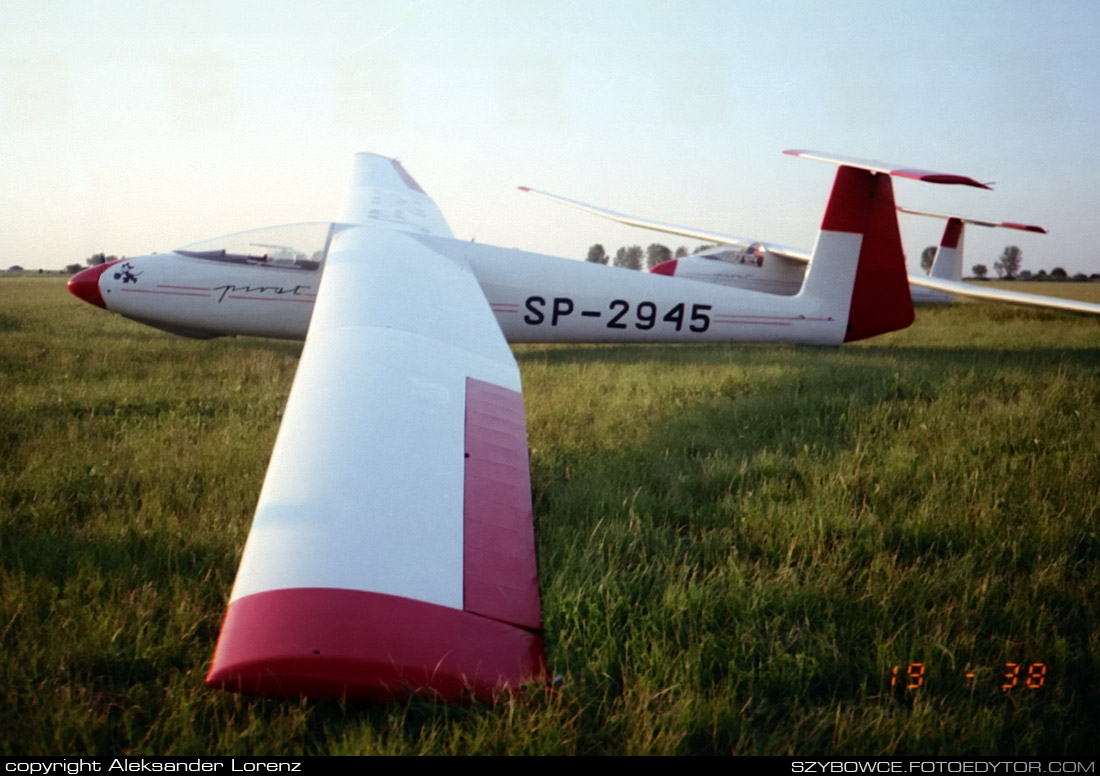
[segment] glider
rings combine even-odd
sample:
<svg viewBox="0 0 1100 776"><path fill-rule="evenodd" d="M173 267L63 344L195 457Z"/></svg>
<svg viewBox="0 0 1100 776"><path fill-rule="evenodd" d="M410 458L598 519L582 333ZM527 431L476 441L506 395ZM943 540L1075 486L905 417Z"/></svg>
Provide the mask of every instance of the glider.
<svg viewBox="0 0 1100 776"><path fill-rule="evenodd" d="M811 254L794 248L714 231L676 225L632 216L527 187L519 187L524 190L586 212L624 224L719 244L699 254L667 261L651 268L650 272L710 283L786 296L800 293ZM1039 226L1010 222L997 222L939 214L899 207L901 212L943 218L948 221L930 275L908 275L910 284L919 287L910 293L914 303L938 303L951 301L954 295L988 301L1024 305L1100 315L1100 304L984 287L962 281L962 250L964 225L971 224L988 227L1000 227L1045 234L1046 230ZM883 163L868 162L868 168L902 177L916 177L912 171L892 169ZM802 151L786 151L787 154L839 162L843 158ZM925 177L921 179L933 182L954 182Z"/></svg>
<svg viewBox="0 0 1100 776"><path fill-rule="evenodd" d="M508 342L786 342L833 345L907 327L913 318L890 175L982 187L971 178L895 168L839 157L821 157L839 166L804 283L796 294L780 296L455 240L435 204L395 159L359 153L342 215L335 223L299 224L223 237L163 254L136 257L84 270L69 280L71 293L92 304L167 331L195 337L241 334L306 339L207 679L208 685L250 694L380 700L416 693L445 700L491 699L498 690L545 678L524 411L519 372Z"/></svg>
<svg viewBox="0 0 1100 776"><path fill-rule="evenodd" d="M1046 230L1040 226L1011 222L997 222L939 214L899 207L900 212L946 219L947 223L928 276L910 275L910 284L918 288L912 290L913 302L928 303L951 302L954 296L964 296L975 299L1096 315L1100 314L1100 304L993 288L962 281L964 231L967 224L989 227L998 227L1045 234Z"/></svg>
<svg viewBox="0 0 1100 776"><path fill-rule="evenodd" d="M954 216L918 210L899 206L898 210L905 213L944 219L948 222L935 253L928 277L936 281L949 281L953 283L961 283L963 270L963 257L964 231L967 224L993 228L998 227L1043 234L1047 233L1043 227L1013 222L999 222ZM910 276L910 283L919 287L911 290L914 303L944 303L954 300L950 294L922 286L926 278L919 276ZM1048 300L1040 295L1037 299Z"/></svg>

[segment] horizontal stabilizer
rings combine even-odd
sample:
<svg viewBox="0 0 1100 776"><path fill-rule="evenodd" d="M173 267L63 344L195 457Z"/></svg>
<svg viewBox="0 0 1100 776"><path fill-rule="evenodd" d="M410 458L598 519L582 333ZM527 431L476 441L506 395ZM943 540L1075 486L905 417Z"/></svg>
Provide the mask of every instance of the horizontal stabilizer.
<svg viewBox="0 0 1100 776"><path fill-rule="evenodd" d="M898 206L898 211L909 214L925 216L943 219L955 219L966 224L972 224L985 227L994 227L1007 228L1036 233L1046 234L1047 230L1041 226L1010 222L1001 222L962 217L925 211Z"/></svg>
<svg viewBox="0 0 1100 776"><path fill-rule="evenodd" d="M788 155L881 173L933 183L953 185L965 185L991 190L991 186L977 181L967 176L911 168L883 162L809 150L792 150L782 152Z"/></svg>

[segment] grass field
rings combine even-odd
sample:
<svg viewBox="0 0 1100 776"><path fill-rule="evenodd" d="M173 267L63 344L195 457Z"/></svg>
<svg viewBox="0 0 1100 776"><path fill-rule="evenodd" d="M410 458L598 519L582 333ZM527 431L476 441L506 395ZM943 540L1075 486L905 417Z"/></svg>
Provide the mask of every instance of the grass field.
<svg viewBox="0 0 1100 776"><path fill-rule="evenodd" d="M299 353L297 344L245 339L194 343L133 324L71 298L60 279L0 279L0 754L702 753L1095 755L1100 686L1100 319L976 304L921 309L910 330L835 350L779 346L516 347L524 379L548 661L562 687L530 689L490 707L446 707L418 700L378 707L245 698L209 690L202 684ZM1047 284L1038 292L1095 291L1097 284Z"/></svg>

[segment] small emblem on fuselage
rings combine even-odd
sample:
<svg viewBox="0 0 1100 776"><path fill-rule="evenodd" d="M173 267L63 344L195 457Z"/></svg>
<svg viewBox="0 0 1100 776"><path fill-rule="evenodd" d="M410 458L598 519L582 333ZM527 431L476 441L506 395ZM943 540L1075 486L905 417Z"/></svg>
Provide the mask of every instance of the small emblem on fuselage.
<svg viewBox="0 0 1100 776"><path fill-rule="evenodd" d="M124 284L129 283L137 283L137 278L142 272L133 272L133 267L131 262L128 261L118 266L118 271L114 273L114 279L121 280Z"/></svg>

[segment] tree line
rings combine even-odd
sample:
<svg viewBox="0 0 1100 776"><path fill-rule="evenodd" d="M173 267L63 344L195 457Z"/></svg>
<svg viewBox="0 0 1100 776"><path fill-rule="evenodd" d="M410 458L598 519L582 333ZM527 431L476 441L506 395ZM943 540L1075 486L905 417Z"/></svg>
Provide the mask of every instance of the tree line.
<svg viewBox="0 0 1100 776"><path fill-rule="evenodd" d="M1094 273L1090 276L1080 272L1076 273L1071 277L1063 267L1055 267L1048 273L1044 268L1034 273L1029 270L1021 270L1023 252L1016 246L1006 246L1000 258L994 264L994 270L998 279L1007 280L1049 280L1062 281L1067 280L1084 281L1100 279L1100 273ZM976 264L971 267L971 271L974 277L981 280L989 279L989 268L984 264Z"/></svg>
<svg viewBox="0 0 1100 776"><path fill-rule="evenodd" d="M690 254L686 246L680 246L674 251L665 245L653 243L643 250L640 245L626 246L620 246L613 256L607 253L602 244L596 244L590 247L586 258L587 262L638 270L649 270L658 265L673 258L681 258Z"/></svg>
<svg viewBox="0 0 1100 776"><path fill-rule="evenodd" d="M1079 281L1100 280L1100 272L1089 275L1079 272L1071 276L1063 267L1055 267L1049 273L1044 268L1034 272L1021 269L1023 253L1019 246L1005 246L1003 253L993 266L997 279L1008 280L1030 280L1043 281L1047 280L1062 281L1068 280ZM925 248L921 256L921 267L928 274L931 270L938 247L933 245ZM990 279L990 270L986 264L978 263L970 268L973 277L980 280Z"/></svg>
<svg viewBox="0 0 1100 776"><path fill-rule="evenodd" d="M96 253L85 259L85 264L90 267L98 266L107 263L116 261L119 257L112 255L106 255L102 253ZM66 265L65 270L70 275L80 271L83 267L81 264L76 263Z"/></svg>

